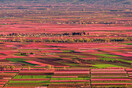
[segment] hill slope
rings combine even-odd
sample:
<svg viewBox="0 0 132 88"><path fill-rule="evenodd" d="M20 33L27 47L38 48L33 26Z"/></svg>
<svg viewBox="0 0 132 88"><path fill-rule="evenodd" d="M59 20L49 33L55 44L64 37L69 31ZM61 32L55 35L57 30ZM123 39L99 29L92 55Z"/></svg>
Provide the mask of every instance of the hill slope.
<svg viewBox="0 0 132 88"><path fill-rule="evenodd" d="M49 2L59 3L66 2L75 4L82 3L95 4L105 4L103 5L112 4L120 4L118 5L123 4L132 5L132 0L0 0L1 3L14 2L20 2L25 1L29 2L42 3L51 3Z"/></svg>

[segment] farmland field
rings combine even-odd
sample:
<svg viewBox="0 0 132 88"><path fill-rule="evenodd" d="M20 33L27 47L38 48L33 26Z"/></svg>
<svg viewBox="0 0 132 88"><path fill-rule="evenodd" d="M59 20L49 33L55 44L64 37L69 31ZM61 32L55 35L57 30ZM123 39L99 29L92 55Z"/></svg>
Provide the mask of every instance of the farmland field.
<svg viewBox="0 0 132 88"><path fill-rule="evenodd" d="M132 0L68 0L3 0L5 1L0 0L0 88L132 88Z"/></svg>

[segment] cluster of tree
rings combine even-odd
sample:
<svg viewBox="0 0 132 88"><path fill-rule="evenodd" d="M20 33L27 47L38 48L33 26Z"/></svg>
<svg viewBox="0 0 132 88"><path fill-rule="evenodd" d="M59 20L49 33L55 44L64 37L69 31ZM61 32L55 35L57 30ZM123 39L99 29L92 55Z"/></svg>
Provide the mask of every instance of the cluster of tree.
<svg viewBox="0 0 132 88"><path fill-rule="evenodd" d="M132 38L131 37L123 38L125 37L121 37L117 38L85 38L75 39L71 38L67 39L20 39L22 40L18 39L14 39L0 40L0 42L43 42L58 43L75 43L84 42L82 43L89 42L119 42L128 41L132 41Z"/></svg>
<svg viewBox="0 0 132 88"><path fill-rule="evenodd" d="M11 65L2 66L4 65L0 66L0 70L2 71L7 70L5 71L9 70L13 71L15 68L15 66Z"/></svg>
<svg viewBox="0 0 132 88"><path fill-rule="evenodd" d="M69 32L62 33L57 33L59 34L55 33L57 34L51 33L36 33L32 34L22 33L14 33L4 34L0 34L0 37L8 36L9 37L39 37L44 36L42 37L46 36L47 38L47 36L51 37L58 36L69 36L82 35L89 35L89 33L87 33L83 31L84 32L76 32L68 33Z"/></svg>
<svg viewBox="0 0 132 88"><path fill-rule="evenodd" d="M58 21L60 22L54 21L56 22L52 21L52 23L57 24L85 24L83 25L92 24L109 24L107 25L112 24L119 24L119 22L117 23L118 22L113 22L101 21L86 21L88 20L84 21L79 21L81 20L73 21L75 20L71 21Z"/></svg>
<svg viewBox="0 0 132 88"><path fill-rule="evenodd" d="M117 33L119 34L115 33L112 33L108 35L109 34L95 34L89 35L90 34L83 31L81 32L75 32L67 33L69 32L59 33L35 33L31 34L23 33L14 33L4 34L0 34L0 37L56 37L60 36L58 37L69 36L80 36L87 35L94 37L102 37L113 36L124 37L128 37L131 35L125 34L121 34Z"/></svg>

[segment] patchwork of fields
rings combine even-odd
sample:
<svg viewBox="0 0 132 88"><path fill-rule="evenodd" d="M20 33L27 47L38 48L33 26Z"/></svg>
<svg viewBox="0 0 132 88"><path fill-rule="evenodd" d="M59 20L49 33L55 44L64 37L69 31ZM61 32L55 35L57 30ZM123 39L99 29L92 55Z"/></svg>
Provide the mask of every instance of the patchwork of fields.
<svg viewBox="0 0 132 88"><path fill-rule="evenodd" d="M132 7L131 0L72 0L72 2L69 0L8 0L0 1L0 88L132 88Z"/></svg>
<svg viewBox="0 0 132 88"><path fill-rule="evenodd" d="M123 87L131 88L132 86L132 69L115 68L97 69L79 68L63 68L59 69L51 68L48 69L44 68L20 68L22 69L12 71L8 70L9 71L0 71L1 72L0 76L1 78L0 82L0 86L4 88L41 88L79 88L95 88L106 87L104 88L114 87L125 88Z"/></svg>
<svg viewBox="0 0 132 88"><path fill-rule="evenodd" d="M38 43L30 43L6 42L0 44L1 51L0 54L0 66L1 64L0 70L1 68L0 75L0 86L3 88L40 88L74 88L99 88L103 87L107 88L111 87L130 88L132 87L132 72L131 47L131 43L127 43L123 42L119 43L115 42L111 43L106 42L104 43Z"/></svg>

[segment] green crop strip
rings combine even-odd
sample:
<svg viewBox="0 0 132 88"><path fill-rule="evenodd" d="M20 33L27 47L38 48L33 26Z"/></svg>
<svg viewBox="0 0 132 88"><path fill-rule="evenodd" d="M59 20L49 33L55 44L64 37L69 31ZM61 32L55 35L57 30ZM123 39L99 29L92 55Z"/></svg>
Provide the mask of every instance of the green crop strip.
<svg viewBox="0 0 132 88"><path fill-rule="evenodd" d="M24 59L20 58L6 58L6 60L13 62L18 62L30 65L31 66L35 66L36 64L29 63L24 61Z"/></svg>
<svg viewBox="0 0 132 88"><path fill-rule="evenodd" d="M121 59L109 58L98 58L105 61L120 61L130 63L132 63L132 61Z"/></svg>
<svg viewBox="0 0 132 88"><path fill-rule="evenodd" d="M105 61L116 61L116 59L112 58L98 58Z"/></svg>
<svg viewBox="0 0 132 88"><path fill-rule="evenodd" d="M50 81L49 80L45 81L38 81L34 80L36 81L11 81L8 83L49 83Z"/></svg>
<svg viewBox="0 0 132 88"><path fill-rule="evenodd" d="M124 43L127 45L132 45L132 43Z"/></svg>
<svg viewBox="0 0 132 88"><path fill-rule="evenodd" d="M48 83L42 83L44 84L37 83L33 83L31 84L30 82L30 86L28 83L23 84L25 83L16 83L18 84L14 83L10 83L12 84L9 83L9 84L5 86L6 87L15 87L19 88L20 86L28 88L28 87L41 86L48 86L50 84Z"/></svg>
<svg viewBox="0 0 132 88"><path fill-rule="evenodd" d="M109 64L98 64L94 65L91 65L97 67L97 68L101 68L114 67L122 67L124 66L120 66Z"/></svg>
<svg viewBox="0 0 132 88"><path fill-rule="evenodd" d="M18 62L25 61L21 58L6 58L6 60L14 62Z"/></svg>
<svg viewBox="0 0 132 88"><path fill-rule="evenodd" d="M74 52L74 50L63 50L63 52L68 53Z"/></svg>
<svg viewBox="0 0 132 88"><path fill-rule="evenodd" d="M118 81L114 81L114 80L109 81L105 81L101 80L103 81L97 81L99 82L95 81L91 82L94 83L132 83L131 81L120 81L122 80Z"/></svg>
<svg viewBox="0 0 132 88"><path fill-rule="evenodd" d="M35 66L36 64L29 63L24 61L21 61L21 63L27 64L31 66Z"/></svg>
<svg viewBox="0 0 132 88"><path fill-rule="evenodd" d="M106 57L118 57L120 55L116 55L106 54L92 54L94 55Z"/></svg>
<svg viewBox="0 0 132 88"><path fill-rule="evenodd" d="M75 66L79 66L79 64L69 63L63 63L64 65Z"/></svg>
<svg viewBox="0 0 132 88"><path fill-rule="evenodd" d="M128 63L132 63L132 61L130 61L122 59L118 59L118 61L127 62Z"/></svg>
<svg viewBox="0 0 132 88"><path fill-rule="evenodd" d="M64 84L68 83L69 84L82 83L83 83L87 84L85 83L89 84L89 82L72 82L68 81L70 82L52 82L51 85L52 83L57 84Z"/></svg>

